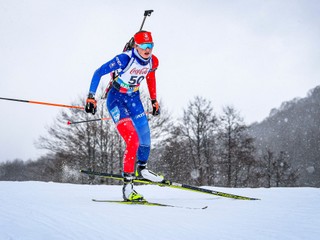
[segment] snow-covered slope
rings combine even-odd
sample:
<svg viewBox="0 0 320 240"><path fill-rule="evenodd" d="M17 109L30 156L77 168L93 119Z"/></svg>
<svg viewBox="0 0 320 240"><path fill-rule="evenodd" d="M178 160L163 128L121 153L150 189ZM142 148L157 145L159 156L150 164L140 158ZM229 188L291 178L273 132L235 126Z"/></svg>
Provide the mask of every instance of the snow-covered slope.
<svg viewBox="0 0 320 240"><path fill-rule="evenodd" d="M213 188L220 191L261 198L261 201L246 201L229 199L191 192L154 186L138 186L137 190L145 196L149 201L189 207L196 207L209 206L203 210L195 210L180 208L157 207L134 205L126 205L92 202L91 198L104 199L121 199L121 186L98 186L35 182L0 182L0 240L48 240L53 239L78 240L82 239L91 240L107 239L118 240L130 240L134 239L145 240L153 240L164 239L168 240L207 239L243 239L247 240L294 239L319 239L320 233L320 189L310 188L245 189L237 189Z"/></svg>

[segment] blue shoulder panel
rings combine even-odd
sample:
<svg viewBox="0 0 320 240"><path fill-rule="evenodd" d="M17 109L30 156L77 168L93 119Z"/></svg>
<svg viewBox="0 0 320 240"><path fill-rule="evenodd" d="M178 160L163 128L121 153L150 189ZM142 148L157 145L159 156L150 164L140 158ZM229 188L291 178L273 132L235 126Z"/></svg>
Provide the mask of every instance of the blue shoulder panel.
<svg viewBox="0 0 320 240"><path fill-rule="evenodd" d="M119 69L123 69L126 67L130 60L130 58L127 54L123 53L118 55L112 59L101 66L100 68L95 71L91 81L89 92L95 95L97 89L100 82L100 80L102 76Z"/></svg>

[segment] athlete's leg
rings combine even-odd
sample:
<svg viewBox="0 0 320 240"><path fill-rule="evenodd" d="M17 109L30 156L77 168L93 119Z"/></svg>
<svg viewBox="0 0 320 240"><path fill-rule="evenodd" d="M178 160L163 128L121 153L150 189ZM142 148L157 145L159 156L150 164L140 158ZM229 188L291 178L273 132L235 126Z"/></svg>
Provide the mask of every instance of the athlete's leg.
<svg viewBox="0 0 320 240"><path fill-rule="evenodd" d="M139 146L137 156L138 162L140 165L145 164L147 163L150 153L150 147L151 143L150 130L148 120L145 113L143 113L143 115L138 117L134 117L133 119L134 125L137 131L139 139Z"/></svg>
<svg viewBox="0 0 320 240"><path fill-rule="evenodd" d="M134 172L136 157L139 145L139 139L137 133L133 124L130 118L124 118L118 122L117 127L119 133L122 137L124 140L126 144L126 148L124 153L123 162L123 172L128 173L132 173Z"/></svg>
<svg viewBox="0 0 320 240"><path fill-rule="evenodd" d="M150 152L151 139L150 136L150 130L148 121L144 108L140 99L140 95L139 92L134 92L136 93L131 94L130 100L126 102L126 105L130 116L134 124L134 126L138 135L139 139L139 146L137 155L138 163L141 164L146 164L148 160Z"/></svg>
<svg viewBox="0 0 320 240"><path fill-rule="evenodd" d="M150 152L150 146L151 142L150 137L150 130L148 120L142 104L138 92L136 95L132 95L134 101L127 101L127 108L133 122L139 138L139 145L137 155L137 167L136 176L139 177L150 180L150 181L159 182L163 181L163 176L160 176L155 173L151 171L147 168L147 164Z"/></svg>
<svg viewBox="0 0 320 240"><path fill-rule="evenodd" d="M117 130L124 140L126 144L126 147L123 160L123 173L133 173L138 149L139 145L139 137L127 110L125 102L127 101L127 95L119 92L114 89L111 89L108 94L107 103L107 107L111 116L117 127Z"/></svg>

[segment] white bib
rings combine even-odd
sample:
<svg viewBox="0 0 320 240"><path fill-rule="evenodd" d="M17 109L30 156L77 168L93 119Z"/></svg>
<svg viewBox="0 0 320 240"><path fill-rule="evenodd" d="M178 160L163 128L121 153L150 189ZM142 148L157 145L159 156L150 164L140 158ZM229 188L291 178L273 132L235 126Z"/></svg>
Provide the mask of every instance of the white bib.
<svg viewBox="0 0 320 240"><path fill-rule="evenodd" d="M146 65L142 66L144 65L139 64L136 58L131 58L131 59L128 64L128 65L124 71L119 73L120 75L117 81L120 85L120 87L130 89L134 88L139 87L140 83L144 80L151 69L151 61Z"/></svg>

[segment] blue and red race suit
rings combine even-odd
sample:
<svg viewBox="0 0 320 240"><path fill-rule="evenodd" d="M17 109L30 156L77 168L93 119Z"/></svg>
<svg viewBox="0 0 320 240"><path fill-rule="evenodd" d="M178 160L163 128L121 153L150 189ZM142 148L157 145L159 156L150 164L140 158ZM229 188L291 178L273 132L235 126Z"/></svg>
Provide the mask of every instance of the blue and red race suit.
<svg viewBox="0 0 320 240"><path fill-rule="evenodd" d="M138 164L145 165L149 159L151 139L150 138L150 130L145 111L140 98L139 86L142 81L146 79L151 100L156 100L156 81L155 72L158 66L158 61L157 57L153 55L147 60L142 58L135 49L120 54L104 64L94 72L89 91L94 97L102 76L111 72L118 71L118 76L114 80L108 92L106 101L108 110L113 120L117 127L118 131L126 143L126 148L123 161L123 171L126 173L133 173L136 159L138 159Z"/></svg>

